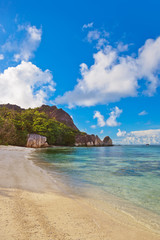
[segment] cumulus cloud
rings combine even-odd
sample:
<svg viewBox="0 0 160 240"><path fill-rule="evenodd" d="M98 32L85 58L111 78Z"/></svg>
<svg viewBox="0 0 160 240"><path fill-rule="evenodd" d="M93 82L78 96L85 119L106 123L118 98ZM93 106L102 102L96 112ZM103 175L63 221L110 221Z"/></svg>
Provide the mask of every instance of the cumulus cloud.
<svg viewBox="0 0 160 240"><path fill-rule="evenodd" d="M108 41L109 33L103 30L104 31L102 31L95 29L93 30L88 31L87 38L86 38L89 43L92 43L93 41L97 44L96 45L97 50L104 48L109 42Z"/></svg>
<svg viewBox="0 0 160 240"><path fill-rule="evenodd" d="M96 47L98 50L105 47L108 42L105 38L101 38L99 39L98 40L98 41L96 45Z"/></svg>
<svg viewBox="0 0 160 240"><path fill-rule="evenodd" d="M0 60L3 60L4 59L4 55L2 54L0 54Z"/></svg>
<svg viewBox="0 0 160 240"><path fill-rule="evenodd" d="M110 127L114 127L119 125L122 123L117 122L117 118L119 117L122 112L121 108L120 110L116 105L116 108L115 106L109 114L110 115L108 119L106 121L103 115L98 111L95 111L94 114L93 118L95 118L93 119L97 118L97 125L100 127L108 126Z"/></svg>
<svg viewBox="0 0 160 240"><path fill-rule="evenodd" d="M32 57L34 56L34 52L37 48L39 45L41 41L42 31L42 29L38 29L34 26L27 26L23 28L25 29L27 33L26 37L22 42L18 53L14 54L14 58L16 62L17 61L23 60L27 61Z"/></svg>
<svg viewBox="0 0 160 240"><path fill-rule="evenodd" d="M98 124L98 126L102 127L105 126L104 116L98 111L95 111L94 114L93 118L95 118L93 119L97 118Z"/></svg>
<svg viewBox="0 0 160 240"><path fill-rule="evenodd" d="M121 143L126 144L160 144L160 129L149 129L151 130L136 131L132 131L129 133L127 135L121 142Z"/></svg>
<svg viewBox="0 0 160 240"><path fill-rule="evenodd" d="M25 108L32 107L37 107L47 102L48 96L54 92L55 83L53 81L51 72L48 70L43 71L35 65L30 62L28 62L22 61L20 64L15 67L9 67L2 73L0 73L0 91L1 93L0 98L0 102L1 104L5 104L9 103L16 104L20 106Z"/></svg>
<svg viewBox="0 0 160 240"><path fill-rule="evenodd" d="M24 61L28 61L30 59L34 56L34 53L38 47L41 41L42 31L41 27L39 30L36 26L24 25L20 25L19 24L16 38L15 40L13 36L10 36L8 40L6 42L2 47L2 49L4 52L9 51L7 52L12 52L14 53L13 58L16 62L24 60ZM18 36L18 33L20 33L24 36Z"/></svg>
<svg viewBox="0 0 160 240"><path fill-rule="evenodd" d="M144 110L137 115L142 116L149 114Z"/></svg>
<svg viewBox="0 0 160 240"><path fill-rule="evenodd" d="M101 129L100 134L103 134L104 130L102 130Z"/></svg>
<svg viewBox="0 0 160 240"><path fill-rule="evenodd" d="M122 123L117 122L117 118L119 117L122 112L123 111L116 106L111 112L109 115L111 116L107 119L106 124L107 126L114 127L119 125Z"/></svg>
<svg viewBox="0 0 160 240"><path fill-rule="evenodd" d="M80 65L81 75L81 79L79 79L77 84L72 91L68 91L62 96L56 97L56 102L59 104L67 104L70 108L76 106L93 106L97 104L105 104L118 101L122 98L132 97L136 97L141 90L142 92L141 83L141 79L145 80L146 87L143 93L151 96L155 93L157 88L159 85L159 80L158 76L160 69L160 36L156 40L148 39L143 46L139 49L137 58L129 55L121 56L118 49L108 45L101 49L93 55L94 63L89 67L84 63ZM96 32L91 34L90 32L89 39L98 38L99 34Z"/></svg>
<svg viewBox="0 0 160 240"><path fill-rule="evenodd" d="M96 40L100 38L101 33L97 30L92 30L94 31L89 31L87 36L87 40L90 42L93 42L91 41Z"/></svg>
<svg viewBox="0 0 160 240"><path fill-rule="evenodd" d="M118 128L117 136L120 137L124 137L126 135L126 131L122 131L119 129Z"/></svg>
<svg viewBox="0 0 160 240"><path fill-rule="evenodd" d="M88 28L92 28L93 26L93 22L86 24L84 24L82 28L83 30Z"/></svg>
<svg viewBox="0 0 160 240"><path fill-rule="evenodd" d="M119 42L117 46L117 50L120 52L123 52L128 51L128 44L123 44L123 42Z"/></svg>

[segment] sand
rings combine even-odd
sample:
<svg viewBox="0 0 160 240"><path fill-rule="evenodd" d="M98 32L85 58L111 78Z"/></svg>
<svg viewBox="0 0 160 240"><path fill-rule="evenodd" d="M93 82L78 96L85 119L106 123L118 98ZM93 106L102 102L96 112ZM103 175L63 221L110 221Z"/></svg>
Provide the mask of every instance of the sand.
<svg viewBox="0 0 160 240"><path fill-rule="evenodd" d="M7 147L1 146L0 149L0 240L42 240L40 239L49 240L156 240L160 239L160 235L155 233L149 229L137 222L131 217L126 215L122 212L109 205L108 206L108 212L104 212L90 204L85 199L74 196L68 196L61 192L59 187L49 174L37 166L30 160L26 156L30 154L33 150L31 149L15 147Z"/></svg>

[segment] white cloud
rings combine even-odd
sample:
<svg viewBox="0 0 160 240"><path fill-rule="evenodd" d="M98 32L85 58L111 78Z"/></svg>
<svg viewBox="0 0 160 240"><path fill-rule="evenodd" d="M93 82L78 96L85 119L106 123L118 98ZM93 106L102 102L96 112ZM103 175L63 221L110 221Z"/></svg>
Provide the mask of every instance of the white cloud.
<svg viewBox="0 0 160 240"><path fill-rule="evenodd" d="M149 114L144 110L137 115L142 116Z"/></svg>
<svg viewBox="0 0 160 240"><path fill-rule="evenodd" d="M105 38L102 38L98 39L98 41L96 47L98 50L105 47L108 42Z"/></svg>
<svg viewBox="0 0 160 240"><path fill-rule="evenodd" d="M93 118L95 119L96 117L98 121L98 126L102 127L105 126L104 116L102 115L101 114L99 111L95 111L94 114Z"/></svg>
<svg viewBox="0 0 160 240"><path fill-rule="evenodd" d="M124 137L126 135L126 131L122 131L119 129L118 128L117 136L120 137Z"/></svg>
<svg viewBox="0 0 160 240"><path fill-rule="evenodd" d="M149 129L151 130L136 131L132 131L129 133L127 135L121 142L123 144L160 144L160 129Z"/></svg>
<svg viewBox="0 0 160 240"><path fill-rule="evenodd" d="M39 41L37 42L41 41L42 29L38 29L34 26L27 26L26 29L29 35L30 41Z"/></svg>
<svg viewBox="0 0 160 240"><path fill-rule="evenodd" d="M83 25L82 29L92 28L93 26L93 22L86 24Z"/></svg>
<svg viewBox="0 0 160 240"><path fill-rule="evenodd" d="M103 134L104 130L102 130L101 129L100 134Z"/></svg>
<svg viewBox="0 0 160 240"><path fill-rule="evenodd" d="M87 41L91 43L92 42L94 41L97 42L96 45L96 47L98 50L105 47L108 43L108 42L107 38L109 37L109 33L103 30L104 31L100 31L96 29L93 30L88 32L87 37Z"/></svg>
<svg viewBox="0 0 160 240"><path fill-rule="evenodd" d="M14 55L15 62L16 61L24 60L27 61L32 57L34 56L34 52L38 47L41 41L42 31L42 29L38 29L34 26L26 26L24 29L26 30L27 34L26 38L24 39L19 48L19 52L15 54Z"/></svg>
<svg viewBox="0 0 160 240"><path fill-rule="evenodd" d="M97 128L96 127L96 125L91 125L90 127L93 129Z"/></svg>
<svg viewBox="0 0 160 240"><path fill-rule="evenodd" d="M117 50L120 52L123 52L128 51L128 44L123 44L123 42L119 42L117 46Z"/></svg>
<svg viewBox="0 0 160 240"><path fill-rule="evenodd" d="M109 115L111 116L107 119L106 124L107 126L114 127L119 125L122 124L116 121L118 120L116 120L120 115L122 112L123 111L116 106L111 112Z"/></svg>
<svg viewBox="0 0 160 240"><path fill-rule="evenodd" d="M97 30L92 30L94 31L89 31L87 36L87 40L90 42L92 42L94 40L98 40L100 37L101 33Z"/></svg>
<svg viewBox="0 0 160 240"><path fill-rule="evenodd" d="M160 36L156 40L150 39L146 41L143 47L139 49L137 58L129 55L123 56L119 55L119 50L114 48L111 46L107 46L97 52L93 56L94 60L94 64L92 66L88 67L85 63L81 64L81 72L82 78L77 80L78 82L74 89L65 93L64 95L56 98L56 102L59 104L67 104L70 108L76 106L93 106L97 104L105 104L118 101L122 98L131 97L136 97L139 91L143 91L143 94L146 94L150 96L154 94L156 90L159 85L159 80L158 75L160 71ZM141 79L145 80L146 86L145 92L144 89L140 88L141 84ZM95 32L94 34L90 34L90 39L99 37L99 34Z"/></svg>
<svg viewBox="0 0 160 240"><path fill-rule="evenodd" d="M104 117L99 111L95 111L94 114L93 118L95 119L96 117L98 122L97 125L100 127L108 126L113 127L120 125L122 123L117 122L117 118L119 117L122 112L121 108L120 110L117 106L115 107L114 107L112 111L111 111L109 115L111 116L105 121Z"/></svg>
<svg viewBox="0 0 160 240"><path fill-rule="evenodd" d="M0 54L0 60L3 60L4 59L4 55L2 54Z"/></svg>
<svg viewBox="0 0 160 240"><path fill-rule="evenodd" d="M1 104L5 104L9 103L16 104L20 106L25 108L32 107L36 107L41 105L45 103L48 98L48 96L54 92L54 88L55 84L53 81L51 72L48 70L43 71L35 65L30 62L28 62L22 61L20 64L15 67L10 67L6 69L3 73L0 73L0 91L1 93L0 98L0 102Z"/></svg>
<svg viewBox="0 0 160 240"><path fill-rule="evenodd" d="M151 136L159 134L158 135L160 134L160 129L149 129L151 130L147 130L135 131L131 131L130 133L137 136L147 136L145 135Z"/></svg>
<svg viewBox="0 0 160 240"><path fill-rule="evenodd" d="M24 25L19 25L16 37L16 39L15 40L13 36L10 36L8 40L6 42L2 47L2 49L5 53L5 51L12 52L14 53L13 57L14 61L18 62L19 61L23 61L21 60L27 61L34 56L34 53L38 47L41 41L42 31L41 27L40 29L36 28L36 26ZM23 38L21 35L19 38L18 33L23 33Z"/></svg>

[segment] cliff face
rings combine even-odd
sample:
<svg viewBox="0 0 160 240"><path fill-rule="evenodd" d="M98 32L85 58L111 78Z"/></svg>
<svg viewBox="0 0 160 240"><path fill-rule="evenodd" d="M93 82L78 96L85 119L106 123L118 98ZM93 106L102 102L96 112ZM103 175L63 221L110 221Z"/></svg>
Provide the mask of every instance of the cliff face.
<svg viewBox="0 0 160 240"><path fill-rule="evenodd" d="M9 104L0 104L0 108L4 108L3 107L13 110L20 112L20 111L24 110L24 109L16 105L14 105L7 103Z"/></svg>
<svg viewBox="0 0 160 240"><path fill-rule="evenodd" d="M40 112L45 112L50 118L54 118L58 121L62 123L63 123L69 127L70 127L75 130L78 130L69 114L62 109L61 108L59 109L55 106L42 105L38 110Z"/></svg>
<svg viewBox="0 0 160 240"><path fill-rule="evenodd" d="M75 130L78 130L69 114L62 109L61 108L59 109L55 106L42 105L42 106L36 109L40 112L45 112L49 117L50 118L56 118L54 119L60 122L65 124L66 126L70 127ZM16 105L8 104L0 104L0 107L6 107L6 108L20 112L25 109L22 108Z"/></svg>

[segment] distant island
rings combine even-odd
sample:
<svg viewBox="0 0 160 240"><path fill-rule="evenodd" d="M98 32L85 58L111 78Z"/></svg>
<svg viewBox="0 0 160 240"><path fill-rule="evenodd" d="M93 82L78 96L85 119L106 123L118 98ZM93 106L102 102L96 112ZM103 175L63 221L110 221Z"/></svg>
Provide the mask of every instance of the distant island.
<svg viewBox="0 0 160 240"><path fill-rule="evenodd" d="M88 135L87 133L79 131L70 115L62 109L59 109L55 106L41 105L43 106L32 109L24 109L16 105L8 104L0 104L0 145L9 145L22 146L33 147L37 148L40 147L44 147L52 145L71 146L112 146L112 141L110 137L106 136L103 141L96 135Z"/></svg>

